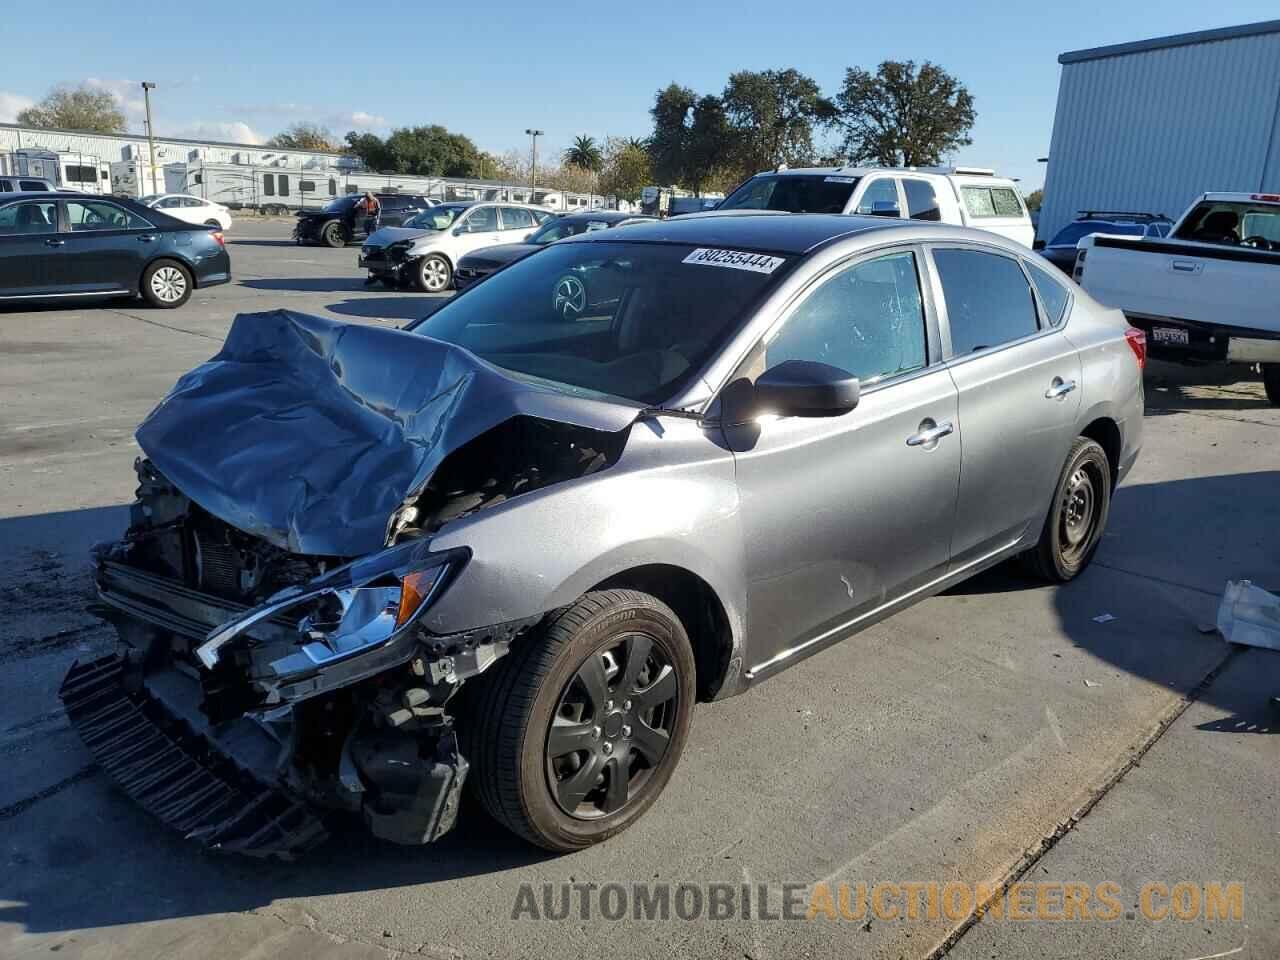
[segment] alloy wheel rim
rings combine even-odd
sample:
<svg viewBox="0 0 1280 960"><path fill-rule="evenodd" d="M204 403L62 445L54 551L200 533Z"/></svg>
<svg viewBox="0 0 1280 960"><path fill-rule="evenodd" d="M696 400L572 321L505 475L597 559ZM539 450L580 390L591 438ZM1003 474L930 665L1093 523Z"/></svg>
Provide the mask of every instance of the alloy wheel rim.
<svg viewBox="0 0 1280 960"><path fill-rule="evenodd" d="M1082 556L1092 542L1096 527L1097 509L1097 492L1094 478L1086 467L1080 466L1072 473L1065 486L1062 501L1060 527L1063 558L1069 562L1074 562Z"/></svg>
<svg viewBox="0 0 1280 960"><path fill-rule="evenodd" d="M573 319L580 315L586 308L586 298L585 289L581 281L571 276L565 276L558 282L555 292L555 309L564 319Z"/></svg>
<svg viewBox="0 0 1280 960"><path fill-rule="evenodd" d="M185 278L179 269L166 266L154 271L150 281L150 288L157 298L167 303L177 302L185 293L187 285Z"/></svg>
<svg viewBox="0 0 1280 960"><path fill-rule="evenodd" d="M443 263L435 259L428 259L423 265L424 286L429 290L435 292L443 288L447 280L447 269Z"/></svg>
<svg viewBox="0 0 1280 960"><path fill-rule="evenodd" d="M545 762L550 792L562 811L577 819L590 820L612 815L641 797L667 755L676 719L680 686L673 664L663 648L645 634L631 633L618 638L607 647L592 653L580 666L561 693L546 736Z"/></svg>

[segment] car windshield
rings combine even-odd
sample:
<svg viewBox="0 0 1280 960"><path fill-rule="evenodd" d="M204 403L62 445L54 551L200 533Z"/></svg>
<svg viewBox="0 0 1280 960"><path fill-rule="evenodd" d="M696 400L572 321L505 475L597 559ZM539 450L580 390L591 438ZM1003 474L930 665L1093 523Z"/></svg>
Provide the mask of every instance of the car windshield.
<svg viewBox="0 0 1280 960"><path fill-rule="evenodd" d="M1144 236L1147 230L1143 224L1129 222L1125 223L1094 221L1078 221L1065 226L1052 240L1048 246L1075 246L1079 240L1087 236L1098 233L1132 236Z"/></svg>
<svg viewBox="0 0 1280 960"><path fill-rule="evenodd" d="M329 200L322 209L322 212L329 213L340 212L355 204L360 199L359 195L350 195Z"/></svg>
<svg viewBox="0 0 1280 960"><path fill-rule="evenodd" d="M718 210L751 209L785 211L799 213L842 213L858 182L858 176L830 175L767 175L755 177L743 184L718 206Z"/></svg>
<svg viewBox="0 0 1280 960"><path fill-rule="evenodd" d="M593 394L611 396L646 405L657 404L674 395L739 327L760 297L790 269L794 259L740 251L696 249L685 245L613 242L551 244L471 288L408 329L461 346L502 369Z"/></svg>
<svg viewBox="0 0 1280 960"><path fill-rule="evenodd" d="M405 221L404 226L417 229L440 231L447 229L468 206L462 205L443 204L429 209Z"/></svg>
<svg viewBox="0 0 1280 960"><path fill-rule="evenodd" d="M1234 245L1247 241L1253 241L1250 245L1266 249L1280 247L1280 204L1227 201L1206 201L1198 204L1186 217L1174 235L1179 239Z"/></svg>

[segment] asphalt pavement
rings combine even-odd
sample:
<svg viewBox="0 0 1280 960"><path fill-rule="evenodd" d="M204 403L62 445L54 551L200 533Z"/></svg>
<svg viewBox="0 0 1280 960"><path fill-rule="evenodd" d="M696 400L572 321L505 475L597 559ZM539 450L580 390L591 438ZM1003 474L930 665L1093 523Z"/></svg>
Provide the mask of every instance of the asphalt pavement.
<svg viewBox="0 0 1280 960"><path fill-rule="evenodd" d="M284 221L239 222L228 236L236 279L168 312L128 303L0 312L0 766L0 957L248 958L589 956L738 958L847 957L1280 957L1280 740L1270 697L1280 694L1280 653L1234 648L1207 630L1227 579L1248 578L1280 592L1280 416L1252 377L1150 365L1144 454L1115 499L1108 532L1091 570L1067 588L1045 587L1000 567L819 654L742 697L696 709L689 747L665 795L636 827L597 848L554 857L508 835L471 809L448 838L429 848L398 848L345 832L299 863L256 862L208 854L164 831L96 771L61 710L55 690L71 661L111 648L112 635L86 612L88 546L123 530L134 487L132 430L181 373L215 353L236 312L289 308L367 323L399 324L430 311L429 297L363 285L355 251L294 246ZM977 886L1014 882L1059 885L1115 883L1122 909L1114 920L988 917L975 924L937 909L805 920L817 890L891 885L887 901L902 906L904 884ZM1154 915L1176 885L1240 884L1241 917ZM633 887L706 901L692 918L635 919ZM623 919L602 917L598 888L619 883L630 898ZM732 916L712 917L712 884L735 893ZM800 888L800 919L784 919L787 891Z"/></svg>

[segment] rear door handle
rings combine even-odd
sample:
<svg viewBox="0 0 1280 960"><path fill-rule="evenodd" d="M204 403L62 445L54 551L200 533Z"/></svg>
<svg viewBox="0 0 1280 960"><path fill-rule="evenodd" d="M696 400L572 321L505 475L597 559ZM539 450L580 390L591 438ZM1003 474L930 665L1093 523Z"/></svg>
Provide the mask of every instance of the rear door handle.
<svg viewBox="0 0 1280 960"><path fill-rule="evenodd" d="M1044 394L1045 398L1059 400L1063 398L1069 393L1076 389L1077 385L1075 380L1065 381L1055 377L1050 386Z"/></svg>
<svg viewBox="0 0 1280 960"><path fill-rule="evenodd" d="M65 245L65 240L59 239L54 239L53 238L44 240L46 245L52 247L59 247Z"/></svg>
<svg viewBox="0 0 1280 960"><path fill-rule="evenodd" d="M147 243L152 242L160 238L158 234L145 234L138 236L137 241Z"/></svg>
<svg viewBox="0 0 1280 960"><path fill-rule="evenodd" d="M1172 271L1187 273L1199 273L1203 265L1201 262L1184 260L1174 260L1170 263Z"/></svg>
<svg viewBox="0 0 1280 960"><path fill-rule="evenodd" d="M951 421L926 427L926 424L933 424L932 419L922 422L920 431L906 438L906 444L913 447L918 446L929 446L936 443L940 439L954 432L954 427Z"/></svg>

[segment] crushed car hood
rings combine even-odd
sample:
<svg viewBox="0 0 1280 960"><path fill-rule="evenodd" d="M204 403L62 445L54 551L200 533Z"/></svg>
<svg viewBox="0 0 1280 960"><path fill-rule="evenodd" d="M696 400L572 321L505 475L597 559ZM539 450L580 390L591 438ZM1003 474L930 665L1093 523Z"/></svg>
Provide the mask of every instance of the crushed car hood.
<svg viewBox="0 0 1280 960"><path fill-rule="evenodd" d="M356 557L385 547L391 517L401 505L418 496L448 453L512 417L525 415L608 432L622 431L634 421L640 407L581 397L505 374L462 348L408 331L345 323L285 310L237 315L220 353L185 375L137 429L136 440L158 469L190 499L231 525L297 554Z"/></svg>
<svg viewBox="0 0 1280 960"><path fill-rule="evenodd" d="M441 233L444 231L425 230L420 228L392 227L382 227L377 230L365 240L364 245L369 246L384 247L401 240L410 240Z"/></svg>

